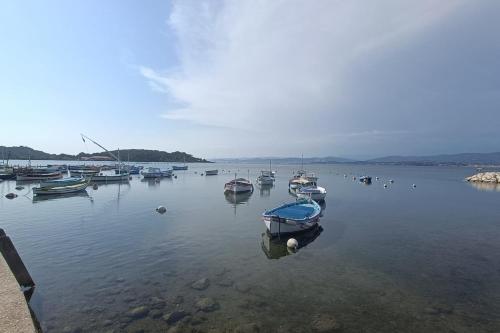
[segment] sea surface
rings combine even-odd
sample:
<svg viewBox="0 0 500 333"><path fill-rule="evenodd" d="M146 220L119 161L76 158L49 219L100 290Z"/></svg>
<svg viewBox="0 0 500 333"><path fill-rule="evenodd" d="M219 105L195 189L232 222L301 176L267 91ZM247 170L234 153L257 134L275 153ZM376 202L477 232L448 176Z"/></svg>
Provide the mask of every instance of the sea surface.
<svg viewBox="0 0 500 333"><path fill-rule="evenodd" d="M319 176L319 184L328 190L319 228L297 238L300 248L295 253L286 249L286 238L270 241L261 218L262 211L296 199L288 192L288 180L300 165L272 165L277 172L275 186L268 188L255 187L253 194L235 197L223 195L223 185L237 174L254 182L260 171L268 169L269 165L217 164L189 164L189 170L175 172L177 178L146 181L136 174L129 183L99 185L97 191L90 186L84 195L34 200L31 188L37 184L23 184L24 189L15 191L16 181L0 182L0 225L11 238L36 283L30 304L44 332L402 332L500 332L500 188L472 186L463 179L476 172L473 168L345 165L305 165L307 170ZM364 185L352 177L372 175L373 185ZM200 176L207 169L219 169L218 176ZM154 211L160 204L168 208L164 215ZM11 191L20 196L9 201L4 195ZM154 164L167 168L169 164Z"/></svg>

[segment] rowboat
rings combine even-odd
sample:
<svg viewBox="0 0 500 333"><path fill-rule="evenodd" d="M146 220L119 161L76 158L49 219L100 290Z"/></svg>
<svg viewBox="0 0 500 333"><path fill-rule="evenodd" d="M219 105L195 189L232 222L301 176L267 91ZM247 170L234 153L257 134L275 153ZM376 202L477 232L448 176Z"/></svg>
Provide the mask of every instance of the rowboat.
<svg viewBox="0 0 500 333"><path fill-rule="evenodd" d="M224 192L234 193L238 193L251 192L254 190L253 184L248 180L243 178L236 178L225 184L224 188Z"/></svg>
<svg viewBox="0 0 500 333"><path fill-rule="evenodd" d="M82 191L84 191L89 184L90 183L90 179L88 179L84 182L72 185L53 186L45 187L37 187L33 188L33 194L36 195L44 195L63 194L72 193Z"/></svg>
<svg viewBox="0 0 500 333"><path fill-rule="evenodd" d="M307 230L317 225L320 217L321 208L315 201L302 199L292 203L285 204L270 210L266 211L262 214L262 218L271 236L300 232Z"/></svg>
<svg viewBox="0 0 500 333"><path fill-rule="evenodd" d="M18 174L16 180L21 181L33 181L38 180L57 179L62 178L62 173L60 172L40 172L32 171L30 172L19 175Z"/></svg>
<svg viewBox="0 0 500 333"><path fill-rule="evenodd" d="M296 191L296 195L300 198L307 199L309 198L316 201L324 201L327 193L325 188L318 186L305 186L307 187L302 187Z"/></svg>
<svg viewBox="0 0 500 333"><path fill-rule="evenodd" d="M172 168L174 171L187 170L188 170L188 166L187 165L181 166L174 166L176 165L172 166Z"/></svg>
<svg viewBox="0 0 500 333"><path fill-rule="evenodd" d="M66 178L49 180L45 180L40 182L40 187L58 187L62 186L75 185L80 183L84 183L87 179L83 177L68 177Z"/></svg>
<svg viewBox="0 0 500 333"><path fill-rule="evenodd" d="M214 175L218 175L218 170L207 170L206 172L205 170L205 175L207 176Z"/></svg>
<svg viewBox="0 0 500 333"><path fill-rule="evenodd" d="M257 179L257 183L260 185L273 185L275 180L274 177L270 176L271 175L264 174L264 171L262 171L260 176Z"/></svg>

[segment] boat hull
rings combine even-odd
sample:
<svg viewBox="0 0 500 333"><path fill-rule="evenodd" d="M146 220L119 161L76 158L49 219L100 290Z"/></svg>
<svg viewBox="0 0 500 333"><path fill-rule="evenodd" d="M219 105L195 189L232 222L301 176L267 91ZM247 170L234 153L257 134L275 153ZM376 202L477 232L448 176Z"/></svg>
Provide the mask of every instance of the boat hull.
<svg viewBox="0 0 500 333"><path fill-rule="evenodd" d="M54 180L47 180L43 181L40 183L40 187L56 187L74 185L81 184L87 181L85 180L87 179L80 177L76 178L69 178L63 179L65 178Z"/></svg>
<svg viewBox="0 0 500 333"><path fill-rule="evenodd" d="M205 170L205 175L208 176L214 175L218 175L218 170L207 170L206 172Z"/></svg>
<svg viewBox="0 0 500 333"><path fill-rule="evenodd" d="M226 184L225 187L225 192L234 193L239 193L252 192L254 189L252 184L245 185L237 184Z"/></svg>
<svg viewBox="0 0 500 333"><path fill-rule="evenodd" d="M316 202L309 200L301 200L299 201L283 205L263 213L262 217L268 231L273 236L295 233L308 230L318 224L321 212L321 207Z"/></svg>
<svg viewBox="0 0 500 333"><path fill-rule="evenodd" d="M18 181L35 181L39 180L56 179L62 178L62 173L60 172L55 172L51 173L42 173L38 174L34 173L32 174L18 175L17 178Z"/></svg>
<svg viewBox="0 0 500 333"><path fill-rule="evenodd" d="M296 193L297 197L301 198L302 199L309 199L309 198L316 201L324 201L327 193L325 189L321 187L317 187L310 189L306 188L302 188L297 191Z"/></svg>
<svg viewBox="0 0 500 333"><path fill-rule="evenodd" d="M273 236L283 235L296 233L306 231L312 228L317 226L319 221L319 216L305 222L298 222L294 220L286 219L281 219L270 217L264 217L263 219L267 229L270 235Z"/></svg>
<svg viewBox="0 0 500 333"><path fill-rule="evenodd" d="M48 195L65 194L78 192L83 191L85 191L87 186L89 185L90 180L87 180L87 181L81 184L67 186L51 187L39 187L33 188L33 194L36 195Z"/></svg>
<svg viewBox="0 0 500 333"><path fill-rule="evenodd" d="M117 175L94 175L90 178L94 182L115 182L128 181L129 179L129 175L127 174L121 174Z"/></svg>

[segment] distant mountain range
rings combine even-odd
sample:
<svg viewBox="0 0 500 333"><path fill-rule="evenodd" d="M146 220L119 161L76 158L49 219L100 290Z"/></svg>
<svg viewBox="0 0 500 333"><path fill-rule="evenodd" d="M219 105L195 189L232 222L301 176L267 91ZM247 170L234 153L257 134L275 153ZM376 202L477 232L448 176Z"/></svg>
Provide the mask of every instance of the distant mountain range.
<svg viewBox="0 0 500 333"><path fill-rule="evenodd" d="M468 153L441 155L421 156L390 156L366 160L356 160L337 157L309 158L303 158L303 164L329 164L342 163L365 164L398 165L460 165L464 166L469 165L500 165L500 152L492 153ZM302 158L286 157L287 158L278 157L268 157L266 158L247 158L225 159L213 159L217 162L230 162L253 163L268 163L271 159L273 164L302 164Z"/></svg>
<svg viewBox="0 0 500 333"><path fill-rule="evenodd" d="M356 160L330 156L326 157L301 158L293 157L270 157L213 159L213 161L224 163L250 163L267 164L271 160L273 164L301 164L302 162L306 164L336 164L343 163L366 164L399 165L500 165L500 152L494 152L492 153L469 153L423 156L390 156L366 160ZM8 155L11 160L26 160L30 158L33 160L112 160L106 152L102 152L90 154L82 152L76 155L64 154L51 154L25 146L11 147L0 146L0 154L4 154L3 158L7 159ZM209 163L205 159L194 157L190 154L183 152L176 151L171 153L163 151L139 149L125 149L120 151L121 160L126 161L128 160L136 162L180 162L193 163L200 162ZM115 150L111 153L118 155L118 151Z"/></svg>
<svg viewBox="0 0 500 333"><path fill-rule="evenodd" d="M23 146L11 147L0 146L0 154L3 154L4 159L10 158L12 160L26 160L31 158L33 160L112 160L108 153L104 152L89 154L82 152L76 155L64 154L51 154L38 150ZM190 154L183 152L176 151L171 153L163 151L139 149L125 149L119 151L121 160L126 161L128 160L136 162L184 162L188 163L201 162L210 162L205 159L194 157ZM118 151L113 149L112 153L118 156Z"/></svg>

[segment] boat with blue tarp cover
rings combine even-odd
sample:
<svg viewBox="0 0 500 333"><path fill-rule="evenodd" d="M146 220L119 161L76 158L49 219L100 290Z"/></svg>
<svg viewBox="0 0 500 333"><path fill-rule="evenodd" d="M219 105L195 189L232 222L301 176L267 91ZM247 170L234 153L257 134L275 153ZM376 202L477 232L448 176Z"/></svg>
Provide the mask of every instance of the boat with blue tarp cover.
<svg viewBox="0 0 500 333"><path fill-rule="evenodd" d="M321 214L321 208L315 201L302 199L295 202L282 205L273 209L266 211L262 214L262 218L271 236L299 232L307 230L317 225Z"/></svg>

